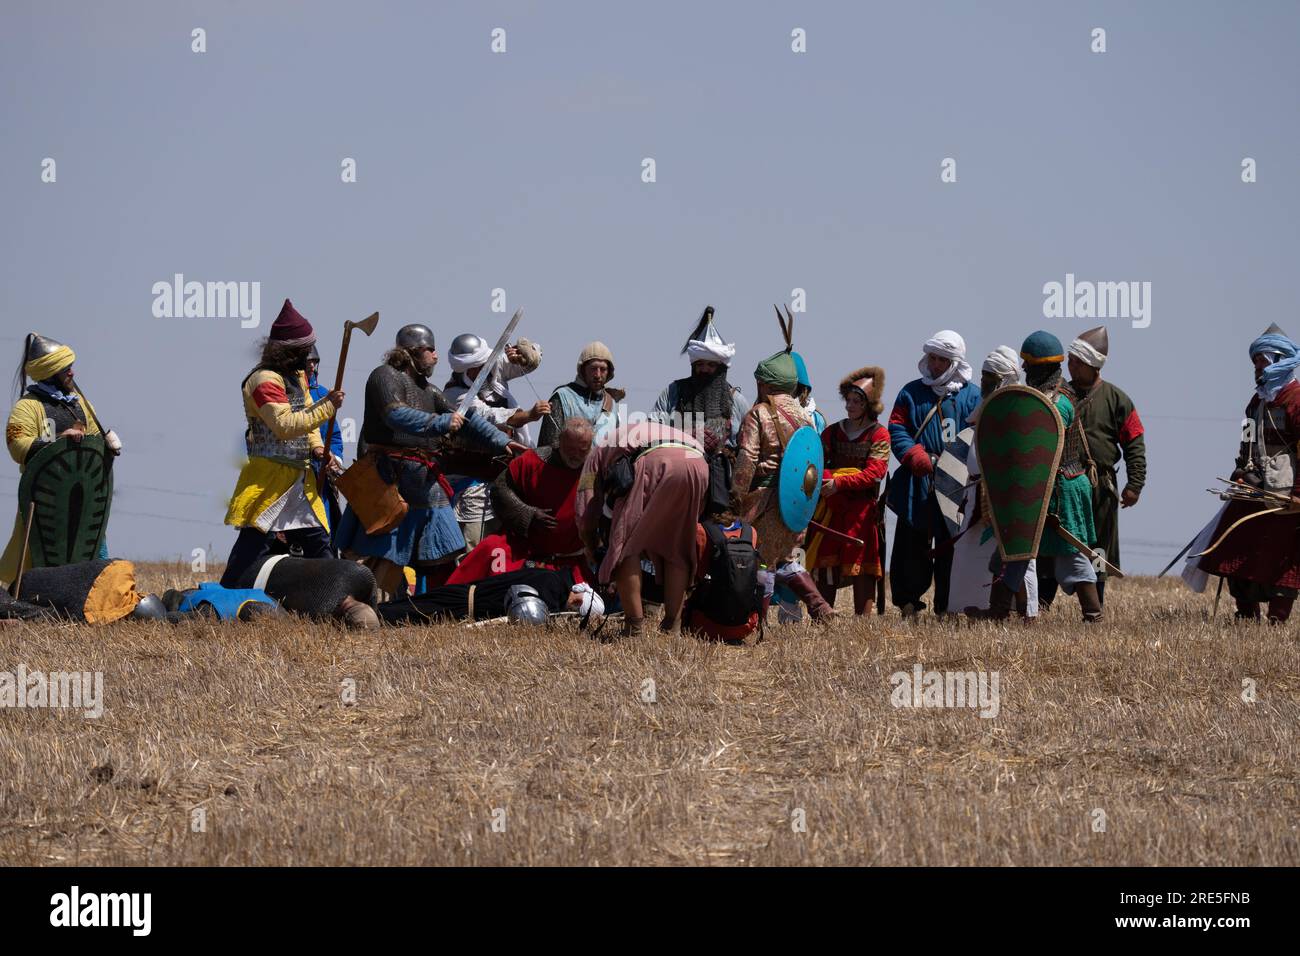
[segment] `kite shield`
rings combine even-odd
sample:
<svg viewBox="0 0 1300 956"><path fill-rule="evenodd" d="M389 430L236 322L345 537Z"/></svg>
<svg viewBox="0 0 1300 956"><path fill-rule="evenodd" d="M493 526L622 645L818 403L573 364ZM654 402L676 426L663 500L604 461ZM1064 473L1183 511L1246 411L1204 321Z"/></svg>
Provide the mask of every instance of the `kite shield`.
<svg viewBox="0 0 1300 956"><path fill-rule="evenodd" d="M803 532L811 521L820 496L823 468L823 452L820 435L813 427L805 426L795 431L786 445L779 470L777 491L780 516L784 525L791 531Z"/></svg>
<svg viewBox="0 0 1300 956"><path fill-rule="evenodd" d="M27 463L19 484L19 512L24 521L30 511L33 515L30 542L31 567L54 567L97 559L105 537L112 496L112 473L109 463L111 454L101 436L86 436L79 441L68 438L58 439L36 453Z"/></svg>
<svg viewBox="0 0 1300 956"><path fill-rule="evenodd" d="M960 530L961 520L961 510L969 477L967 462L970 446L974 439L974 428L968 427L961 431L951 443L946 444L935 466L934 485L937 503L946 525L950 537L955 537Z"/></svg>
<svg viewBox="0 0 1300 956"><path fill-rule="evenodd" d="M992 524L1002 558L1007 562L1035 558L1046 520L1064 443L1065 428L1059 413L1047 396L1029 386L1009 385L998 390L985 400L979 410L975 442Z"/></svg>

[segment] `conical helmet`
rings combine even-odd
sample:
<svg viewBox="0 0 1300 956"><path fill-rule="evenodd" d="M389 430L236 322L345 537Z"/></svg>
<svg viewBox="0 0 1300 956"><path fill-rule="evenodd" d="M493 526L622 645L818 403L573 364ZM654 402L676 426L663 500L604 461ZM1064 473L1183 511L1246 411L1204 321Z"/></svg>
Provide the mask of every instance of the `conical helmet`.
<svg viewBox="0 0 1300 956"><path fill-rule="evenodd" d="M23 372L34 381L43 381L62 372L75 362L75 354L69 346L33 332L26 337L23 361Z"/></svg>
<svg viewBox="0 0 1300 956"><path fill-rule="evenodd" d="M1080 333L1078 339L1086 343L1103 356L1108 356L1108 334L1105 326L1099 326Z"/></svg>
<svg viewBox="0 0 1300 956"><path fill-rule="evenodd" d="M29 333L25 361L30 362L37 360L64 347L64 344L36 333Z"/></svg>

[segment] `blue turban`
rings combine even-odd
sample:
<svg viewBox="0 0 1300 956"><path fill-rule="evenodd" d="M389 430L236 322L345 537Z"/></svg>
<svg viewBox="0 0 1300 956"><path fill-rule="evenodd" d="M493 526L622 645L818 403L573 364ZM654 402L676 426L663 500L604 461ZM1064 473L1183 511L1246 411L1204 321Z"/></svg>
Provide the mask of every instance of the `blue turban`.
<svg viewBox="0 0 1300 956"><path fill-rule="evenodd" d="M1300 347L1284 334L1270 332L1260 336L1251 343L1249 353L1252 358L1261 353L1270 353L1278 357L1262 371L1257 390L1259 395L1266 401L1273 401L1284 386L1296 378L1296 371L1300 364Z"/></svg>
<svg viewBox="0 0 1300 956"><path fill-rule="evenodd" d="M790 353L795 365L797 376L797 382L801 386L811 389L812 385L807 369L805 361L799 353L793 351Z"/></svg>

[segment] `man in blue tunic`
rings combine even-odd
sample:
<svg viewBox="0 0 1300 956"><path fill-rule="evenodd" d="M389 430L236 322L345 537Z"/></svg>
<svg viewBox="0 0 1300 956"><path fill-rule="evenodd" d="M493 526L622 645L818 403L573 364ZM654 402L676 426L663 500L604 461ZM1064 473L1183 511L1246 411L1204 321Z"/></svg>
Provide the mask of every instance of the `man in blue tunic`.
<svg viewBox="0 0 1300 956"><path fill-rule="evenodd" d="M608 385L614 376L615 367L612 353L604 343L597 341L585 346L578 357L577 374L573 382L557 388L550 398L550 411L542 420L540 436L538 442L538 449L556 444L567 422L573 418L581 418L591 423L595 442L599 442L606 433L622 424L619 405L625 396L623 391Z"/></svg>
<svg viewBox="0 0 1300 956"><path fill-rule="evenodd" d="M980 401L980 388L972 379L972 369L965 359L966 345L960 334L944 329L925 342L918 367L921 377L908 383L897 396L888 424L892 452L900 464L889 481L887 506L898 517L889 568L891 600L908 617L923 611L926 606L922 598L934 583L934 612L939 615L947 613L953 550L947 546L950 536L935 499L932 478L935 464L945 447L968 423L968 418Z"/></svg>

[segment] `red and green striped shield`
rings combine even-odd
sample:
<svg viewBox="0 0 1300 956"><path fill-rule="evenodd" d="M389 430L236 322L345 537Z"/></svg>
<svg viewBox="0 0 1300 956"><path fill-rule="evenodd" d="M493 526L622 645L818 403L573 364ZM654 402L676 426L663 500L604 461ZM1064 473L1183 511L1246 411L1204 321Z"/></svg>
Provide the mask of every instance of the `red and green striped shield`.
<svg viewBox="0 0 1300 956"><path fill-rule="evenodd" d="M983 401L978 413L975 442L989 513L1002 558L1007 561L1026 560L1036 555L1047 514L1064 442L1065 427L1059 413L1047 396L1029 386L1011 385L1000 389Z"/></svg>

